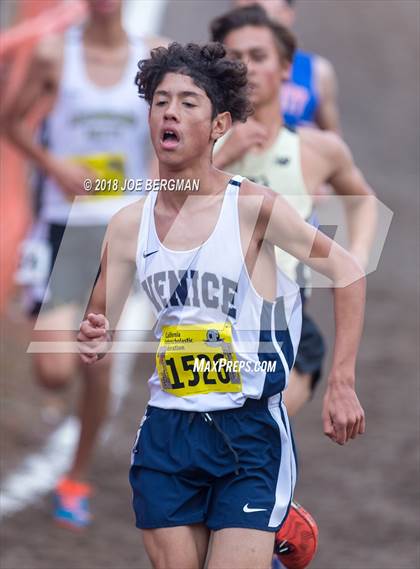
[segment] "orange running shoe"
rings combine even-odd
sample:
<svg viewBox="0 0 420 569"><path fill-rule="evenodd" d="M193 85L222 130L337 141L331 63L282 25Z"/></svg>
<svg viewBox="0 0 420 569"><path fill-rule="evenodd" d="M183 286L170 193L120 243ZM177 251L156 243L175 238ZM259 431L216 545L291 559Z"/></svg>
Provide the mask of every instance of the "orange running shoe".
<svg viewBox="0 0 420 569"><path fill-rule="evenodd" d="M280 530L276 534L274 552L280 562L288 569L305 569L313 559L317 550L318 540L318 528L316 523L312 517L301 505L294 501L292 501L288 515Z"/></svg>
<svg viewBox="0 0 420 569"><path fill-rule="evenodd" d="M89 509L89 500L92 490L90 485L72 480L68 478L62 478L55 489L54 496L54 520L59 525L74 530L82 530L90 524L92 519Z"/></svg>

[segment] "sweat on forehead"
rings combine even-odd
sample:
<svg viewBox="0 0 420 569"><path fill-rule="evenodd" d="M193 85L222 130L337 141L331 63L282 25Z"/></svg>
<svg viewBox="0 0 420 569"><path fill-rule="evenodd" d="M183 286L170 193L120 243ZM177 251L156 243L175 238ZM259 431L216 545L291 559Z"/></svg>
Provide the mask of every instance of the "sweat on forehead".
<svg viewBox="0 0 420 569"><path fill-rule="evenodd" d="M168 73L177 73L189 76L196 85L204 90L211 102L213 118L222 112L230 112L233 121L245 121L251 111L247 96L247 70L245 65L227 58L225 49L220 43L213 43L202 46L191 43L184 46L174 41L168 48L160 47L152 50L150 59L140 60L138 64L139 70L135 79L139 95L151 104L155 91Z"/></svg>

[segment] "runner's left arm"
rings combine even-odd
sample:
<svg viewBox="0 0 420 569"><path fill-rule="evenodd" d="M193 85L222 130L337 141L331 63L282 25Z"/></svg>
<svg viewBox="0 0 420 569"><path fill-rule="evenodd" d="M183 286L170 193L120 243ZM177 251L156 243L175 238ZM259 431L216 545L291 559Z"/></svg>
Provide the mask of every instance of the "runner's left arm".
<svg viewBox="0 0 420 569"><path fill-rule="evenodd" d="M332 134L327 137L329 143L325 146L332 169L331 174L328 181L336 194L342 196L348 225L350 246L349 250L357 259L363 268L367 268L371 248L375 237L377 225L377 202L374 192L367 182L359 168L355 165L350 149L338 136Z"/></svg>
<svg viewBox="0 0 420 569"><path fill-rule="evenodd" d="M335 242L303 220L295 210L279 195L268 189L265 194L257 226L261 228L261 238L286 251L312 268L330 278L333 284L335 321L335 341L332 366L328 379L327 391L324 398L323 417L325 434L337 443L342 444L364 432L365 424L364 413L355 391L355 366L363 325L365 298L365 279L363 270L353 256Z"/></svg>

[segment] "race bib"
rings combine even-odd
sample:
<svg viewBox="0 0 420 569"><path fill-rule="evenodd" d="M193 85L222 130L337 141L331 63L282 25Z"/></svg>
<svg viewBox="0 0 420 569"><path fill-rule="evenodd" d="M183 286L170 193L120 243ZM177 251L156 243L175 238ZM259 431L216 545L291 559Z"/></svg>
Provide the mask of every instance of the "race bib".
<svg viewBox="0 0 420 569"><path fill-rule="evenodd" d="M211 323L209 324L164 326L156 358L156 365L163 391L181 397L216 392L225 392L234 393L242 391L242 383L237 364L237 357L233 350L231 323Z"/></svg>
<svg viewBox="0 0 420 569"><path fill-rule="evenodd" d="M100 198L105 198L120 197L123 191L125 176L125 160L123 155L111 153L98 153L98 154L83 156L74 156L73 160L82 165L87 167L95 173L96 179L92 180L92 187L87 195L95 199Z"/></svg>

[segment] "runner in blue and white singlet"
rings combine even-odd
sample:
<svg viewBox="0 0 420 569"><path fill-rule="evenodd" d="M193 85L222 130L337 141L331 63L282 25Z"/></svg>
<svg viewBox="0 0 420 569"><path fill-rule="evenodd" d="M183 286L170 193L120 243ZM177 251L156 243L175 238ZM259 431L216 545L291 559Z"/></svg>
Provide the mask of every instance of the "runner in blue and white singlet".
<svg viewBox="0 0 420 569"><path fill-rule="evenodd" d="M201 325L207 329L226 332L226 339L241 370L237 375L238 383L228 390L218 391L215 387L201 386L202 393L197 394L198 384L187 396L185 385L173 380L174 370L169 368L170 387L163 389L158 367L148 382L151 392L149 404L162 408L202 412L241 407L247 398L258 399L275 395L284 389L294 361L300 337L301 315L299 291L297 285L278 270L277 279L277 299L274 303L263 299L256 291L249 277L244 258L240 236L238 212L238 196L242 178L237 176L229 182L214 231L200 247L189 251L171 251L158 239L153 212L158 192L150 193L144 205L137 255L138 277L154 308L157 318L155 332L159 340L165 339L165 328L170 327L178 333L185 327L187 339L190 325ZM225 386L226 377L211 373L218 387ZM203 344L192 351L193 357L211 343L203 339ZM269 362L274 363L272 372L263 371ZM229 243L229 263L226 262L226 243ZM183 338L178 337L181 348ZM174 338L172 348L178 342ZM211 354L212 363L216 354Z"/></svg>
<svg viewBox="0 0 420 569"><path fill-rule="evenodd" d="M175 44L153 51L150 59L140 62L136 85L150 106L149 122L152 142L158 157L161 179L184 183L199 180L199 189L174 192L158 191L117 213L109 224L101 271L78 336L82 360L89 365L104 357L110 346L123 302L136 273L156 313L155 371L149 381L150 398L133 446L130 476L137 527L143 530L143 541L153 566L202 567L207 557L209 566L244 567L269 567L276 533L288 515L296 479L296 467L292 436L282 396L295 355L301 322L300 296L296 285L276 268L275 247L282 248L332 278L335 286L345 286L334 291L337 324L336 361L353 360L360 337L364 286L357 263L344 250L305 222L283 198L269 189L216 169L212 164L213 143L227 132L233 121L244 121L249 113L245 65L228 58L222 45ZM324 401L325 432L340 445L364 430L363 412L353 389L338 393L340 370L334 368ZM335 421L337 411L346 416L343 427ZM215 533L210 546L210 531ZM350 303L354 310L344 309Z"/></svg>

